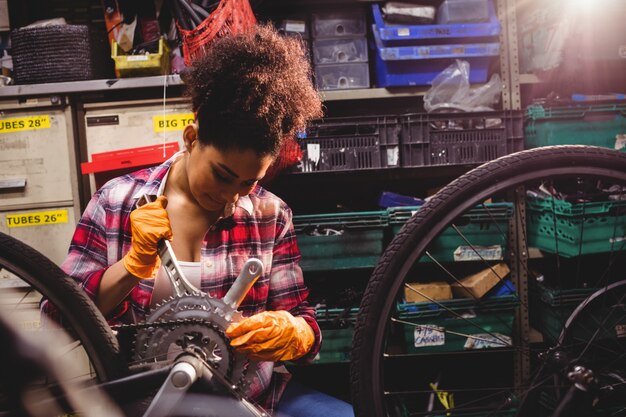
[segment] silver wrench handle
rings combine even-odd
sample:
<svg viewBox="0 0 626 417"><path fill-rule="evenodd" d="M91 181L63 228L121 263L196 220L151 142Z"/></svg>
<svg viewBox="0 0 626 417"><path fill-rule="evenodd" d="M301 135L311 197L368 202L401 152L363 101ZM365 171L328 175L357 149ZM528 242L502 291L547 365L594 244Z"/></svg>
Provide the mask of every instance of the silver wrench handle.
<svg viewBox="0 0 626 417"><path fill-rule="evenodd" d="M263 273L264 267L263 263L258 258L249 258L246 262L237 278L223 299L225 303L235 309L237 309L245 297L249 290Z"/></svg>
<svg viewBox="0 0 626 417"><path fill-rule="evenodd" d="M172 290L172 294L176 296L181 296L187 294L203 294L201 290L197 288L187 280L182 271L175 255L170 241L163 239L158 244L158 253L161 260L161 264L171 284ZM148 203L156 200L156 196L153 195L143 194L136 203L136 207L140 207Z"/></svg>

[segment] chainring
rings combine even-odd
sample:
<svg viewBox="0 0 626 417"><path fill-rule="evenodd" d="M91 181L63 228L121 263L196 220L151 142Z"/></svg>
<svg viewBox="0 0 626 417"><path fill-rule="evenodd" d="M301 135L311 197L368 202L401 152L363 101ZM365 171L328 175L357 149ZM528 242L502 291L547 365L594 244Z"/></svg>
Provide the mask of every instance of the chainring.
<svg viewBox="0 0 626 417"><path fill-rule="evenodd" d="M245 394L250 384L247 375L255 375L256 362L249 361L246 356L235 351L230 345L224 330L232 323L243 319L242 314L220 299L197 293L195 294L169 298L157 306L146 319L146 323L138 330L135 341L134 360L138 363L171 362L184 350L191 350L200 354L213 370L239 389Z"/></svg>

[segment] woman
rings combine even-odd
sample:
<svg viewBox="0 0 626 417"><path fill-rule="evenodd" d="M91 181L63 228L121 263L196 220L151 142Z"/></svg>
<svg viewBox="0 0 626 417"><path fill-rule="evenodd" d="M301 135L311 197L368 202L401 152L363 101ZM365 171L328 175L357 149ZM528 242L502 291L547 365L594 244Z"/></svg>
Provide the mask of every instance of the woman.
<svg viewBox="0 0 626 417"><path fill-rule="evenodd" d="M317 354L321 340L314 309L307 304L308 291L304 285L290 210L283 201L258 185L277 156L285 140L304 128L308 120L321 116L321 101L311 83L310 67L297 40L282 37L270 27L260 26L249 33L220 39L213 44L205 57L197 62L185 79L196 121L184 129L183 136L185 148L160 166L140 171L112 180L95 193L78 224L63 269L77 280L112 323L142 321L152 305L164 296L157 295L159 263L156 244L162 239L171 239L174 252L187 276L197 280L201 289L214 297L223 298L247 258L256 257L264 263L265 270L240 307L246 318L226 330L232 346L255 360L265 361L261 366L263 377L256 380L251 389L251 398L268 409L294 416L352 415L351 406L336 399L290 384L284 401L278 404L289 378L289 374L272 372L276 362L287 360L309 361ZM156 201L135 209L136 201L145 194L159 196Z"/></svg>

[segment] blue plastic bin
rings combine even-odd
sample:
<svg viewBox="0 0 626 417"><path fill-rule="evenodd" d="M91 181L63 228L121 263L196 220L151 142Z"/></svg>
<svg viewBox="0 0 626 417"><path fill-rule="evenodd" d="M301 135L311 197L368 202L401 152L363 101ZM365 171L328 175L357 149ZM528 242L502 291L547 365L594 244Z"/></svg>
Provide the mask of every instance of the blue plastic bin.
<svg viewBox="0 0 626 417"><path fill-rule="evenodd" d="M387 25L384 21L379 4L372 4L373 19L375 26L374 31L379 37L383 45L389 46L406 44L406 41L411 41L439 39L486 37L494 37L499 36L501 30L501 26L497 18L493 4L490 1L489 8L490 21L485 23L475 23L432 25Z"/></svg>
<svg viewBox="0 0 626 417"><path fill-rule="evenodd" d="M430 85L435 77L451 64L456 59L460 58L468 61L470 65L470 74L469 79L470 83L485 83L489 74L489 68L492 58L499 55L499 43L465 44L443 45L385 47L378 35L375 27L374 30L376 73L376 80L379 87Z"/></svg>
<svg viewBox="0 0 626 417"><path fill-rule="evenodd" d="M425 201L419 198L404 195L392 192L387 191L383 191L380 196L378 204L381 207L386 208L404 206L419 206L424 205Z"/></svg>

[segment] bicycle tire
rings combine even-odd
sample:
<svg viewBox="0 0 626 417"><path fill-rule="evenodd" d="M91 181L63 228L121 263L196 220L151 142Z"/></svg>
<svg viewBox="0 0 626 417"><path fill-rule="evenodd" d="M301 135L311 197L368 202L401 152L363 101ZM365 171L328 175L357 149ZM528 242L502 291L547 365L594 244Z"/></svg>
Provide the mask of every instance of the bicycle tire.
<svg viewBox="0 0 626 417"><path fill-rule="evenodd" d="M113 380L126 374L127 367L120 353L118 341L105 319L93 302L77 284L74 280L65 274L59 267L38 251L22 242L8 235L0 233L0 269L5 269L26 282L54 305L63 318L63 326L79 340L86 352L95 370L99 382L103 382Z"/></svg>
<svg viewBox="0 0 626 417"><path fill-rule="evenodd" d="M353 340L351 371L351 393L356 415L360 417L382 417L392 414L386 408L383 397L383 370L382 366L385 340L391 315L399 292L409 269L441 231L462 213L495 193L546 177L556 177L576 175L591 175L595 177L614 179L626 183L626 154L602 148L572 145L539 148L509 155L482 165L463 175L443 188L413 216L393 239L384 252L373 272L361 301L359 314L357 318Z"/></svg>

